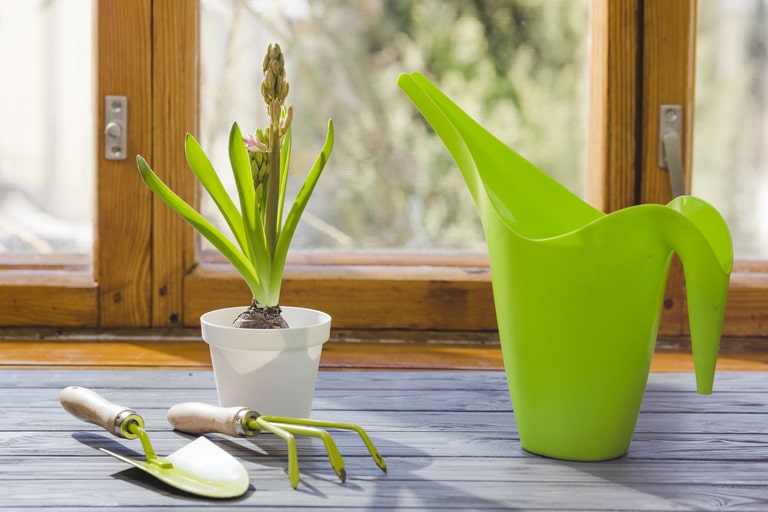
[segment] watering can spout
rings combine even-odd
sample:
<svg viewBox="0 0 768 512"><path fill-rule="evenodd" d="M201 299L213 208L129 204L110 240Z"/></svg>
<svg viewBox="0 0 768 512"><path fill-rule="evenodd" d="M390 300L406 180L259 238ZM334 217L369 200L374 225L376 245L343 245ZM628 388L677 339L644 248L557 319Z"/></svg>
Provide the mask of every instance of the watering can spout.
<svg viewBox="0 0 768 512"><path fill-rule="evenodd" d="M672 229L667 233L670 246L677 252L683 263L686 282L690 328L698 393L706 394L712 393L715 368L733 258L732 240L725 222L717 211L703 200L690 196L680 196L666 206L682 215L677 216L683 221L668 224Z"/></svg>
<svg viewBox="0 0 768 512"><path fill-rule="evenodd" d="M464 178L483 219L492 210L501 218L508 229L520 236L534 238L545 238L559 235L578 228L602 216L602 212L591 206L490 133L461 109L432 83L419 73L402 74L397 83L411 99L448 148Z"/></svg>

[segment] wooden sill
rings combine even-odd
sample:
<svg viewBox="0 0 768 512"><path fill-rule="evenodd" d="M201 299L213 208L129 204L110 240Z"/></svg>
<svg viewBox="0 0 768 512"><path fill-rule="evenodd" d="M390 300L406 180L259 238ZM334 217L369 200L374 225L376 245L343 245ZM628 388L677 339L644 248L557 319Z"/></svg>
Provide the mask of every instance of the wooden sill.
<svg viewBox="0 0 768 512"><path fill-rule="evenodd" d="M6 337L0 340L0 368L123 369L165 369L206 370L211 368L208 346L194 336L166 339L144 337L102 336L59 339L29 339ZM403 342L385 341L348 341L344 339L333 339L325 345L321 361L322 370L503 370L503 364L498 344L490 340L470 343L430 341L426 339L418 341ZM738 345L730 347L725 342L718 361L718 371L768 371L768 352ZM688 349L661 345L655 353L651 370L657 372L684 372L693 371L692 357Z"/></svg>

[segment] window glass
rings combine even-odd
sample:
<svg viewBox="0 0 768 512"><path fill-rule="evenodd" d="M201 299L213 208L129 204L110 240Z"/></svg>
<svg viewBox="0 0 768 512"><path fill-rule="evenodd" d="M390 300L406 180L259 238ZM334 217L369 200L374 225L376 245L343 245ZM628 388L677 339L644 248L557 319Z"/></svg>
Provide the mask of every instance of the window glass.
<svg viewBox="0 0 768 512"><path fill-rule="evenodd" d="M768 0L707 0L699 1L696 74L696 105L694 127L693 193L713 203L724 215L733 235L735 255L738 259L768 260L768 149Z"/></svg>
<svg viewBox="0 0 768 512"><path fill-rule="evenodd" d="M64 0L30 1L0 0L0 61L3 67L3 77L0 81L0 254L90 253L92 248L93 184L94 155L92 49L92 3L87 0Z"/></svg>
<svg viewBox="0 0 768 512"><path fill-rule="evenodd" d="M230 176L226 145L230 123L235 120L245 132L268 126L260 91L262 57L269 43L277 41L285 52L290 93L286 102L294 106L290 199L323 145L328 117L334 120L337 143L308 207L294 241L293 248L341 250L484 251L485 245L474 203L447 150L395 83L401 72L422 71L489 130L581 196L585 189L587 105L587 42L589 31L589 0L530 0L467 2L462 0L370 1L345 0L287 1L201 0L201 143L222 175ZM216 207L204 199L203 210L208 217Z"/></svg>

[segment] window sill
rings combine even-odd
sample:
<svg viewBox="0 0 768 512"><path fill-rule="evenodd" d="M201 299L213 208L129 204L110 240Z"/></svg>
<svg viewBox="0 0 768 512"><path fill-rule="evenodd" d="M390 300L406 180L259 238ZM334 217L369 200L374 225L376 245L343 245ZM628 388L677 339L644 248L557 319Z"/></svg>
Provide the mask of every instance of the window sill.
<svg viewBox="0 0 768 512"><path fill-rule="evenodd" d="M366 330L374 326L378 329L436 331L496 331L496 325L489 271L487 267L347 265L290 265L286 267L281 296L281 304L322 310L332 316L334 329ZM251 297L243 280L232 268L225 265L204 264L194 269L186 278L184 284L184 311L183 326L197 327L201 315L210 310L248 304Z"/></svg>
<svg viewBox="0 0 768 512"><path fill-rule="evenodd" d="M42 333L37 328L34 332L24 331L0 333L0 369L22 368L27 369L110 369L114 370L147 369L210 370L211 364L208 346L199 338L199 330L184 330L174 334L151 332L124 332L118 333L90 332L66 334L57 329ZM367 332L334 332L333 339L324 345L321 362L321 370L452 370L503 371L501 348L491 335L484 339L467 340L463 333L423 335L420 339L397 339L394 332L371 331ZM768 371L768 351L759 350L765 340L723 340L717 367L718 371ZM694 370L690 348L674 340L658 342L651 367L653 372L690 372Z"/></svg>

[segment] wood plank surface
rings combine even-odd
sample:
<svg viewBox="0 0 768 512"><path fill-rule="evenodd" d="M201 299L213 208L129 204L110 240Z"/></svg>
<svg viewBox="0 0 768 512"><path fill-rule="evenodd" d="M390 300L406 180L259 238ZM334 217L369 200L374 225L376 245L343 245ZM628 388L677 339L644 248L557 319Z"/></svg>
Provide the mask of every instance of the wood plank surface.
<svg viewBox="0 0 768 512"><path fill-rule="evenodd" d="M365 427L387 461L389 474L381 474L354 433L332 431L347 466L348 481L340 484L329 467L322 444L316 439L298 438L301 484L293 491L287 479L285 442L269 434L241 440L210 433L209 439L239 459L249 472L251 486L244 497L221 501L195 497L174 490L98 451L100 447L140 459L140 443L115 438L68 415L58 404L58 391L71 383L88 386L144 415L155 450L162 456L177 450L194 438L172 431L165 420L166 410L178 400L216 401L212 372L169 370L0 370L0 510L195 510L252 509L366 511L403 510L526 510L549 511L588 510L767 510L768 502L768 378L761 372L718 373L713 395L696 395L694 375L687 373L651 373L630 453L616 460L598 463L577 463L544 458L525 452L520 445L503 372L320 372L312 416L357 423Z"/></svg>
<svg viewBox="0 0 768 512"><path fill-rule="evenodd" d="M153 28L152 32L153 78L152 111L154 129L151 165L160 178L178 195L190 204L195 204L198 184L186 162L184 147L187 132L197 135L199 92L197 76L199 75L198 40L199 24L197 3L184 0L165 0L152 3ZM181 325L183 306L183 282L185 274L195 265L195 248L192 228L157 197L153 197L152 210L152 302L151 325L157 327L177 327Z"/></svg>
<svg viewBox="0 0 768 512"><path fill-rule="evenodd" d="M153 133L150 109L152 69L151 40L151 1L110 2L102 0L96 3L97 55L97 133L104 133L104 98L108 95L127 96L127 139L126 160L105 160L103 137L97 137L97 221L94 268L99 294L99 326L106 328L150 326L150 305L151 193L137 176L135 156L141 154L151 160Z"/></svg>
<svg viewBox="0 0 768 512"><path fill-rule="evenodd" d="M672 194L669 170L658 167L659 135L659 109L662 104L677 104L683 107L683 132L681 138L682 169L687 191L690 191L692 155L695 67L696 0L680 0L672 2L665 0L645 0L641 2L643 23L642 70L642 102L640 124L640 175L639 202L665 204L672 199ZM660 333L668 335L679 335L688 333L687 305L683 271L679 259L675 257L670 268L664 300L665 307L659 328Z"/></svg>
<svg viewBox="0 0 768 512"><path fill-rule="evenodd" d="M765 337L768 333L768 271L765 267L755 270L739 268L738 263L731 277L728 299L725 316L723 334L733 336L744 336L744 335Z"/></svg>
<svg viewBox="0 0 768 512"><path fill-rule="evenodd" d="M592 6L589 123L587 181L587 198L592 205L605 212L609 213L635 204L638 167L637 115L637 97L640 92L637 84L639 44L641 44L637 16L641 3L637 0L617 2L609 0L593 0Z"/></svg>
<svg viewBox="0 0 768 512"><path fill-rule="evenodd" d="M332 316L334 328L347 329L369 329L373 326L378 329L452 330L488 331L497 329L491 286L489 268L383 266L379 267L334 265L325 267L288 265L285 270L281 294L281 304L322 310ZM250 296L244 281L230 266L202 264L184 279L184 325L188 327L198 326L200 316L210 310L246 303Z"/></svg>
<svg viewBox="0 0 768 512"><path fill-rule="evenodd" d="M91 276L81 273L72 273L64 271L0 271L0 285L2 289L0 296L0 325L17 327L25 326L67 328L90 327L97 324L98 316L98 289Z"/></svg>
<svg viewBox="0 0 768 512"><path fill-rule="evenodd" d="M212 369L208 346L197 338L199 334L188 334L160 339L155 336L111 336L103 333L74 339L53 333L50 338L40 332L36 339L0 339L0 368L31 368L180 369ZM332 340L324 345L321 361L322 369L344 370L502 370L503 364L500 347L492 334L484 337L470 336L475 343L466 343L466 333L459 335L457 341L449 342L447 333L422 333L418 340L403 341L400 332L379 332L363 336L359 333L337 332ZM768 352L738 345L725 339L717 361L717 371L768 371ZM689 372L694 370L691 350L660 348L654 354L651 366L652 372ZM358 341L362 339L378 341Z"/></svg>

